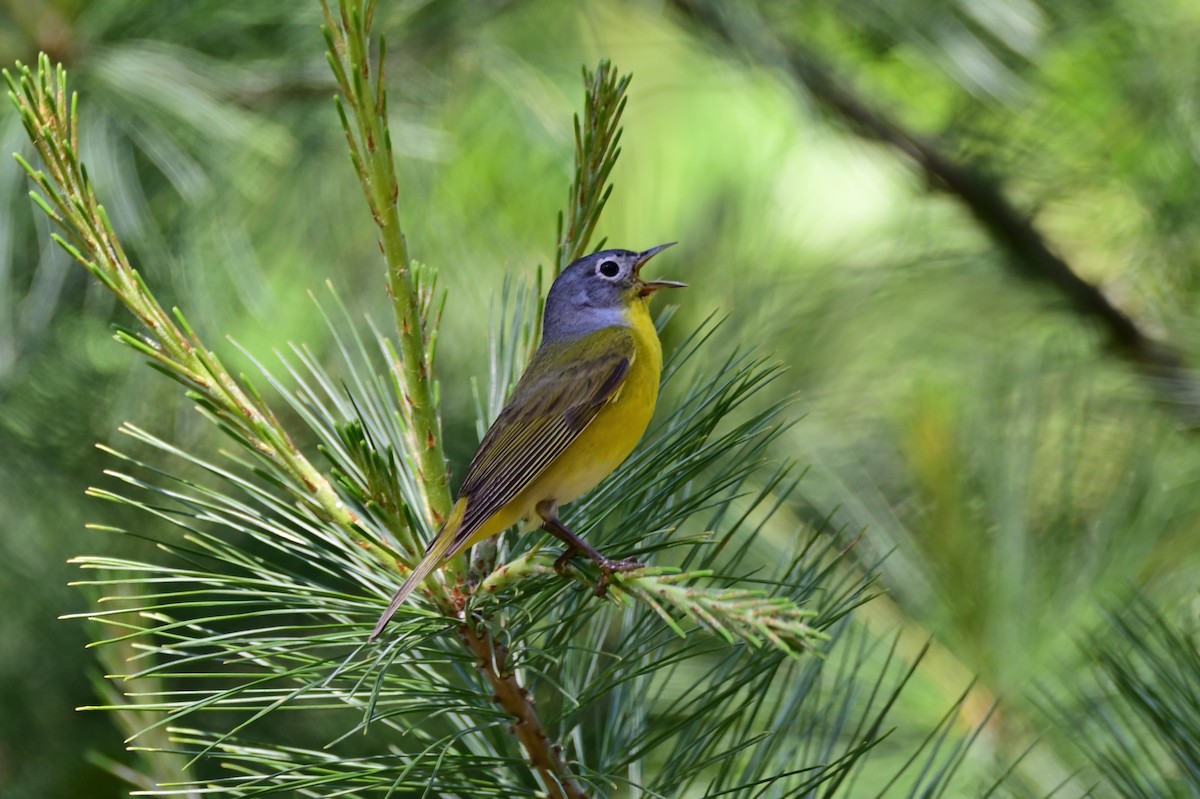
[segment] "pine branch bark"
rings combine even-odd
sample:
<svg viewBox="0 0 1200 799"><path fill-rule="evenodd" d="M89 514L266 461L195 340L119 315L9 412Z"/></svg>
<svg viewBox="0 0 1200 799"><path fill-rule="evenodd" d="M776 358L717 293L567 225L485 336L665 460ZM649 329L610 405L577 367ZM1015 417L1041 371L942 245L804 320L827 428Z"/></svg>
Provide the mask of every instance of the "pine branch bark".
<svg viewBox="0 0 1200 799"><path fill-rule="evenodd" d="M508 648L488 632L468 625L462 625L458 631L460 640L476 657L485 676L494 692L494 701L514 718L510 730L521 744L528 756L530 764L551 796L566 799L586 799L587 795L573 777L562 755L561 746L551 740L535 708L533 699L529 692L518 680L510 667Z"/></svg>

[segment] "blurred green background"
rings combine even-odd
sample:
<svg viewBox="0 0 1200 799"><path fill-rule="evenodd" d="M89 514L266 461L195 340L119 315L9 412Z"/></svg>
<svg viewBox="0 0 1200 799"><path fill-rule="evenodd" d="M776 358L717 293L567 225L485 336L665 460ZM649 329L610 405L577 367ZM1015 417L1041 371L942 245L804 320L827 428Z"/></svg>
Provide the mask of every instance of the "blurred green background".
<svg viewBox="0 0 1200 799"><path fill-rule="evenodd" d="M990 723L980 760L1011 758L1044 734L1016 776L1031 795L1044 795L1081 765L1081 756L1030 699L1033 686L1069 684L1081 662L1074 639L1101 620L1100 603L1136 585L1185 628L1195 616L1200 441L1181 427L1199 399L1109 353L1104 334L1043 283L1020 278L1011 258L951 195L936 192L908 159L847 129L792 77L668 2L383 2L403 218L413 257L436 266L449 296L438 354L449 454L462 468L475 442L471 383L485 374L488 312L506 273L530 274L553 257L555 215L566 197L581 66L607 57L634 75L614 191L599 232L617 247L682 242L657 264L662 275L691 283L665 345L714 311L729 318L719 336L772 353L789 368L772 390L794 396L796 423L777 449L808 469L791 514L844 531L885 592L858 616L874 636L901 634L903 652L935 639L901 711L916 729L939 717L977 673L979 699L963 708L964 725L975 723L992 695L1006 700ZM31 62L40 49L66 64L81 99L84 159L121 237L164 305L178 304L210 343L226 334L261 357L293 340L323 347L327 333L310 298L328 279L355 309L388 318L374 236L334 113L316 3L11 0L0 6L0 63ZM999 185L1060 254L1149 332L1196 361L1200 291L1200 6L1192 0L850 0L770 5L775 32L815 53L872 105ZM96 701L99 674L82 622L54 620L87 606L68 557L117 545L83 526L120 513L83 499L108 463L92 442L110 442L125 419L185 445L211 433L177 390L109 339L109 324L128 320L101 288L51 246L17 165L0 163L0 522L0 796L111 797L128 791L102 764L125 759L121 732L106 715L73 710ZM0 151L30 153L15 113L0 107Z"/></svg>

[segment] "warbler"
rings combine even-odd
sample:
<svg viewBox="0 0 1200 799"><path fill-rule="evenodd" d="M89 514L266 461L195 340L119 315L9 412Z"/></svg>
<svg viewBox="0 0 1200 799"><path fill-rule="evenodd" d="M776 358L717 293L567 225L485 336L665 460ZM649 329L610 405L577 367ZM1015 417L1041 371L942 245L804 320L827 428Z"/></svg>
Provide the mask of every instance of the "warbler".
<svg viewBox="0 0 1200 799"><path fill-rule="evenodd" d="M374 640L407 597L439 564L461 551L520 522L539 525L565 543L567 549L555 564L558 569L577 552L586 553L602 572L600 591L612 573L639 567L635 561L610 561L560 523L557 509L594 487L628 457L648 426L656 404L662 365L661 347L647 304L656 291L687 285L673 281L641 279L640 270L657 253L671 246L673 242L639 252L617 249L604 250L576 260L559 275L548 292L543 317L542 342L471 461L451 513L377 623L369 639Z"/></svg>

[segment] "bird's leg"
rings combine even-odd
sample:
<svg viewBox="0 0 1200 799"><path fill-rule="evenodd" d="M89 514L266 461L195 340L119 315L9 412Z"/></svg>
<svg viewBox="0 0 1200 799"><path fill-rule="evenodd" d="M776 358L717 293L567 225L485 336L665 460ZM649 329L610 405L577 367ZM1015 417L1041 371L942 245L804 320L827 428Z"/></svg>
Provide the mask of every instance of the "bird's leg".
<svg viewBox="0 0 1200 799"><path fill-rule="evenodd" d="M606 557L589 545L558 520L556 504L552 501L544 501L536 506L536 511L543 521L542 528L565 543L567 548L555 563L555 569L561 574L564 566L578 551L586 554L601 571L601 578L595 589L596 596L603 596L606 592L607 583L611 575L616 572L625 572L642 568L642 564L634 560L613 560Z"/></svg>
<svg viewBox="0 0 1200 799"><path fill-rule="evenodd" d="M554 570L561 576L565 576L565 568L567 563L579 552L574 546L568 543L562 554L554 561ZM551 528L543 527L548 530Z"/></svg>

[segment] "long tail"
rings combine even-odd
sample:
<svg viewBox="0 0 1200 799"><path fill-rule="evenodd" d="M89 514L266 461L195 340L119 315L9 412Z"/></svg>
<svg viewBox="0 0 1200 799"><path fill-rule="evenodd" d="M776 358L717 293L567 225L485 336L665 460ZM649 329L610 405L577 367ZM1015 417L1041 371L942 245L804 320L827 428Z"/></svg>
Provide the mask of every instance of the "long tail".
<svg viewBox="0 0 1200 799"><path fill-rule="evenodd" d="M457 502L445 524L430 542L424 555L405 581L393 596L387 608L381 616L367 641L374 641L381 633L394 614L416 587L422 583L436 567L440 565L455 542L466 508L467 500L464 496Z"/></svg>

